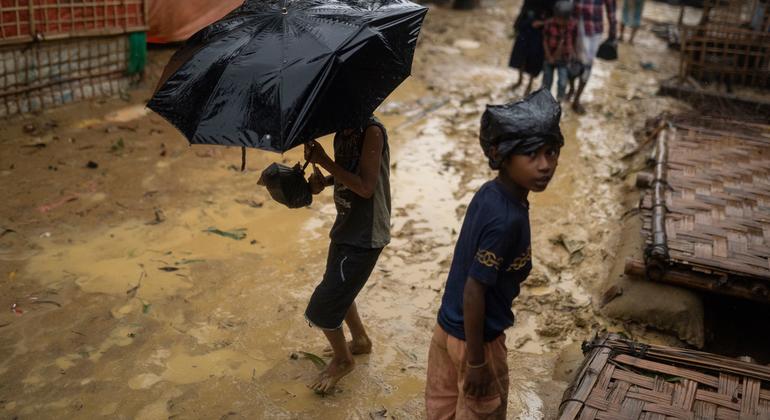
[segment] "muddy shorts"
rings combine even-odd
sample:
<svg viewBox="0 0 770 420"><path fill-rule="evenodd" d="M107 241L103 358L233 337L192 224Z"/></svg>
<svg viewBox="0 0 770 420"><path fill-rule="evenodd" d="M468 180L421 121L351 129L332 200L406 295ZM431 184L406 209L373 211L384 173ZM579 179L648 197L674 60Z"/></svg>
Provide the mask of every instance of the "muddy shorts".
<svg viewBox="0 0 770 420"><path fill-rule="evenodd" d="M375 266L382 249L378 248L371 249L339 244L332 242L329 249L325 274L322 281L316 288L311 298L305 313L306 318L310 324L319 328L330 330L337 329L341 327L348 310L367 281Z"/></svg>
<svg viewBox="0 0 770 420"><path fill-rule="evenodd" d="M427 420L444 420L497 419L502 420L506 418L509 378L505 340L505 333L491 341L484 344L484 350L488 366L494 378L493 394L482 398L466 397L463 392L467 361L466 343L450 335L437 325L434 330L429 351L427 372L426 397Z"/></svg>

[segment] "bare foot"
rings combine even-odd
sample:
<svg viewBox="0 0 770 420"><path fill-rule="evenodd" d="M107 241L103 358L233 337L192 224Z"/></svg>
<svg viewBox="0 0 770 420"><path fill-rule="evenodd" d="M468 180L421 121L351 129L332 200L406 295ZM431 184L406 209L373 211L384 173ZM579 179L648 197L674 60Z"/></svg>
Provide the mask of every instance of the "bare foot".
<svg viewBox="0 0 770 420"><path fill-rule="evenodd" d="M577 103L573 103L572 108L574 112L575 112L579 115L584 115L586 114L586 110L581 104Z"/></svg>
<svg viewBox="0 0 770 420"><path fill-rule="evenodd" d="M327 395L334 389L339 380L354 370L355 366L354 359L339 361L333 359L326 369L320 373L313 383L308 387L311 389L317 394L322 395Z"/></svg>
<svg viewBox="0 0 770 420"><path fill-rule="evenodd" d="M368 337L363 339L355 339L347 343L349 348L352 355L357 355L370 354L372 351L372 342ZM334 355L333 349L330 347L326 347L323 351L323 355L327 357L333 357Z"/></svg>

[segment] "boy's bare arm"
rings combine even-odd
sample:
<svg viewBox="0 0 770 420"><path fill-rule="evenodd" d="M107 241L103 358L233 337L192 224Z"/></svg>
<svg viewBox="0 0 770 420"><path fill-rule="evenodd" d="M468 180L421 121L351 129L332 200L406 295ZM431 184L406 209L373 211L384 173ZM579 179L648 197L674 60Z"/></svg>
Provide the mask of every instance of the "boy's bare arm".
<svg viewBox="0 0 770 420"><path fill-rule="evenodd" d="M465 394L472 397L482 397L491 394L492 379L484 350L484 334L485 298L486 286L470 277L466 281L463 297L463 313L467 355L466 375L464 389Z"/></svg>
<svg viewBox="0 0 770 420"><path fill-rule="evenodd" d="M308 161L318 164L331 174L333 181L341 183L358 195L364 198L371 198L377 185L384 143L383 131L375 126L370 126L366 131L362 147L362 153L359 163L358 173L351 173L332 160L318 143L312 142L305 147L305 156Z"/></svg>

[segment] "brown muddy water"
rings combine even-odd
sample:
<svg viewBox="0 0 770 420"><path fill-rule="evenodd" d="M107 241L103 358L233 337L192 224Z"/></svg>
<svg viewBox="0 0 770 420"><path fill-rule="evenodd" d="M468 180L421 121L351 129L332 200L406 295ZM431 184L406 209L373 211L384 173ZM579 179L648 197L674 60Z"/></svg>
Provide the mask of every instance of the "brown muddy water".
<svg viewBox="0 0 770 420"><path fill-rule="evenodd" d="M478 121L486 103L500 103L523 96L509 88L516 76L505 67L512 42L507 36L520 3L500 0L468 14L433 7L420 41L413 76L381 108L379 114L390 130L393 153L393 239L359 298L359 309L374 341L374 354L358 358L357 370L342 381L337 394L321 399L305 387L318 370L298 352L321 353L324 343L321 333L308 327L302 316L307 301L322 273L334 207L328 192L307 209L288 210L273 202L256 184L260 171L272 161L297 162L300 150L281 156L251 151L245 173L238 172L240 151L211 147L190 147L174 129L144 108L155 80L131 92L131 100L114 99L84 103L9 121L0 128L0 178L4 199L0 207L0 303L5 308L0 316L0 418L322 418L421 418L428 343L465 205L478 187L491 177L477 143ZM547 192L531 197L535 272L515 304L518 324L507 333L512 385L509 412L512 419L552 418L579 356L578 345L596 329L609 328L652 341L671 342L671 338L631 325L617 325L598 314L596 290L613 259L624 188L620 156L636 147L634 134L648 117L682 106L655 96L658 82L676 71L676 60L650 32L642 30L636 47L621 45L621 61L598 64L585 99L589 114L581 118L565 109L562 127L567 139L555 180ZM658 20L676 20L677 9L652 3L644 13ZM156 77L170 51L153 51L151 72ZM209 227L246 235L239 240L208 232ZM654 71L641 70L640 61L654 62Z"/></svg>

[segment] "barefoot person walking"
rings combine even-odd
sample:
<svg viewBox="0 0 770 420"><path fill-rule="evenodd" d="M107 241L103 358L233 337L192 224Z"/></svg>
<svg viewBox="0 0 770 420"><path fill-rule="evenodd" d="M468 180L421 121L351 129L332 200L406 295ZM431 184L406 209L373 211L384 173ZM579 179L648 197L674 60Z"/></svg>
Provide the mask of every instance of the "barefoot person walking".
<svg viewBox="0 0 770 420"><path fill-rule="evenodd" d="M367 281L383 248L390 242L390 218L391 204L389 176L390 172L388 138L384 126L373 116L361 127L341 131L335 134L333 161L316 141L305 145L305 159L314 164L314 171L309 180L313 194L318 194L327 186L334 186L334 201L338 213L330 234L330 243L325 274L314 292L304 314L310 324L323 330L330 344L333 355L332 361L310 386L316 393L325 394L334 388L338 381L354 369L353 355L370 353L372 344L359 315L355 301L358 294ZM347 343L343 329L343 321L347 326L353 339ZM324 177L315 164L329 172L332 176Z"/></svg>
<svg viewBox="0 0 770 420"><path fill-rule="evenodd" d="M579 85L572 104L572 109L579 114L585 114L585 109L581 102L582 95L590 77L593 64L602 41L604 30L604 12L606 11L608 23L609 39L615 39L617 33L616 0L575 0L573 15L577 22L577 56L583 67L583 71L580 77Z"/></svg>

